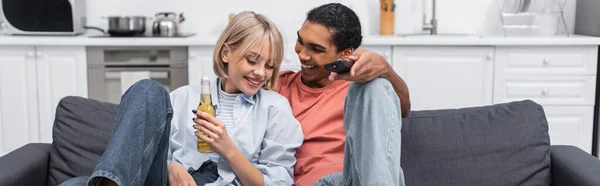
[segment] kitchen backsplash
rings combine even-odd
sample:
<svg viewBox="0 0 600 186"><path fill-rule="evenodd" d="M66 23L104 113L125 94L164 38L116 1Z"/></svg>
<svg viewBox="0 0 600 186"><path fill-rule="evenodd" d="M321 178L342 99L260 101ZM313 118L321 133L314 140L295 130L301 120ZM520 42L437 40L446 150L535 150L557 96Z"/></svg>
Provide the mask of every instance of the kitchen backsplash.
<svg viewBox="0 0 600 186"><path fill-rule="evenodd" d="M308 11L312 8L328 2L340 2L348 5L358 13L364 26L365 35L377 35L379 31L379 0L241 0L217 1L187 0L87 0L88 25L106 28L107 22L102 16L117 15L139 15L152 16L157 12L167 11L178 12L184 12L186 20L182 25L182 32L195 32L199 35L218 35L228 21L228 14L246 10L252 10L266 15L274 21L282 30L289 41L295 40L295 33L300 27ZM438 33L454 33L487 35L492 33L498 24L498 13L497 0L437 0L437 17L439 26ZM395 0L396 4L416 6L424 2L428 21L431 15L430 0ZM573 32L575 0L568 0L565 15L568 24L569 32ZM396 16L396 22L422 21L422 13L418 12L414 14L407 14L419 16ZM419 7L397 7L396 11L420 9Z"/></svg>

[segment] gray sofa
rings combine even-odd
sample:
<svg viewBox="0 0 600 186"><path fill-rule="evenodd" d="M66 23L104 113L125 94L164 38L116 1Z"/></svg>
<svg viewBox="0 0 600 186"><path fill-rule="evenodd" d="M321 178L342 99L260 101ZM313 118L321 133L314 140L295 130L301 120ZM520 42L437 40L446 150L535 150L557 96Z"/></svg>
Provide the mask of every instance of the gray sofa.
<svg viewBox="0 0 600 186"><path fill-rule="evenodd" d="M411 186L466 185L600 185L600 160L573 146L550 146L547 122L542 107L532 101L525 100L516 102L480 107L425 111L413 111L409 117L403 121L402 136L402 165L407 185ZM65 97L60 102L57 108L53 129L53 144L28 144L0 158L0 186L17 186L56 185L71 177L90 174L107 144L111 131L117 105L78 97Z"/></svg>

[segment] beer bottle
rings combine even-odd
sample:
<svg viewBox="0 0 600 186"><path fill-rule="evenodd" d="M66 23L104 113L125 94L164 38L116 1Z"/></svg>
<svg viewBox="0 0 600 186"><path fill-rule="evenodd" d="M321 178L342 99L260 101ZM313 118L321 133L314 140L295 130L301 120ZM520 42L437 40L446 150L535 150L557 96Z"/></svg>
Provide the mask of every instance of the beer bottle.
<svg viewBox="0 0 600 186"><path fill-rule="evenodd" d="M210 80L208 77L204 77L201 82L201 97L200 102L197 108L198 111L207 113L213 116L215 116L215 111L212 103L210 87ZM214 149L206 142L199 138L197 140L197 147L199 152L207 153L210 152L214 152ZM208 136L206 134L198 130L198 132L202 135Z"/></svg>

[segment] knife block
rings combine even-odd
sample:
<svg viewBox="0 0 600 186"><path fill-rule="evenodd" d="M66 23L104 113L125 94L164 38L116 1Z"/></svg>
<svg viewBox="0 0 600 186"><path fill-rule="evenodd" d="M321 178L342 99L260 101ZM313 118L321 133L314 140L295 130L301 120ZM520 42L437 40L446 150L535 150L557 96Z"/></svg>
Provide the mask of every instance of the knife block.
<svg viewBox="0 0 600 186"><path fill-rule="evenodd" d="M394 17L395 19L394 11L395 7L394 0L380 0L380 35L393 35L394 33Z"/></svg>

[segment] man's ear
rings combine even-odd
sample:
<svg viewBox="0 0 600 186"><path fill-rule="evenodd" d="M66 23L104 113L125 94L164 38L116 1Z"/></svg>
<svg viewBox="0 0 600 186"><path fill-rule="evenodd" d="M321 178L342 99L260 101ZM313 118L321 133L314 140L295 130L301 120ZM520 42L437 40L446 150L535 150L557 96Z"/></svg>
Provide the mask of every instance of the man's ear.
<svg viewBox="0 0 600 186"><path fill-rule="evenodd" d="M228 63L229 61L229 57L231 52L229 46L226 44L224 44L223 48L221 50L221 56L222 60L224 63Z"/></svg>
<svg viewBox="0 0 600 186"><path fill-rule="evenodd" d="M350 56L354 54L354 50L352 48L348 48L344 50L343 50L339 53L340 57L344 57L343 58Z"/></svg>

